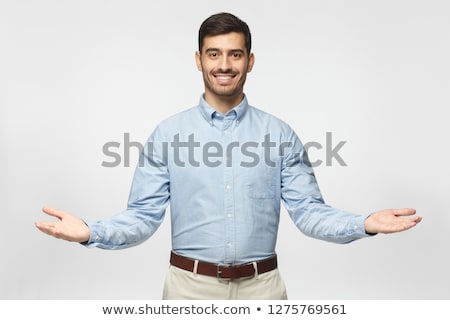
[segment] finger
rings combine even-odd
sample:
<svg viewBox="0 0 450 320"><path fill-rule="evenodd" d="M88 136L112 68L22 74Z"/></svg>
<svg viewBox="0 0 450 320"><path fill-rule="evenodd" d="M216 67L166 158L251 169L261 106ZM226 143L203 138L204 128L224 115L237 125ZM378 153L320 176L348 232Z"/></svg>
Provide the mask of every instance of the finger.
<svg viewBox="0 0 450 320"><path fill-rule="evenodd" d="M54 222L46 222L36 221L35 224L36 227L40 229L41 228L49 228L54 227Z"/></svg>
<svg viewBox="0 0 450 320"><path fill-rule="evenodd" d="M417 223L412 220L408 219L401 219L401 221L399 221L396 223L392 225L392 230L386 233L393 232L398 232L407 230L412 228L417 225L415 224Z"/></svg>
<svg viewBox="0 0 450 320"><path fill-rule="evenodd" d="M35 226L41 231L49 235L53 235L54 231L54 227L55 227L53 223L49 222L35 222Z"/></svg>
<svg viewBox="0 0 450 320"><path fill-rule="evenodd" d="M65 238L63 233L61 233L61 229L58 224L60 223L46 222L44 223L40 222L36 222L35 224L38 229L44 233L59 239L67 239Z"/></svg>
<svg viewBox="0 0 450 320"><path fill-rule="evenodd" d="M416 210L412 208L403 208L399 209L396 209L394 210L394 214L397 216L405 216L414 215L416 212Z"/></svg>
<svg viewBox="0 0 450 320"><path fill-rule="evenodd" d="M42 210L45 213L49 215L57 218L61 220L64 217L65 213L63 211L48 207L43 207Z"/></svg>
<svg viewBox="0 0 450 320"><path fill-rule="evenodd" d="M414 227L419 223L422 221L422 217L418 216L413 217L408 219L400 219L404 224L408 226L408 229Z"/></svg>

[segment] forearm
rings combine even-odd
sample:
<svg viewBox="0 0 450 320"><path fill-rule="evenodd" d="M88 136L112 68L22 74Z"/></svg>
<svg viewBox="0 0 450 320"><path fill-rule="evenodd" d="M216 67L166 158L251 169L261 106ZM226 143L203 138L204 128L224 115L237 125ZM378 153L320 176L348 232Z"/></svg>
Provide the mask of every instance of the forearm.
<svg viewBox="0 0 450 320"><path fill-rule="evenodd" d="M153 213L153 214L137 210L128 209L110 218L97 221L86 221L90 231L90 236L88 241L82 244L88 247L96 247L104 249L122 249L134 246L143 242L153 235L162 222L164 217L164 210L157 214Z"/></svg>
<svg viewBox="0 0 450 320"><path fill-rule="evenodd" d="M312 203L304 207L296 208L290 211L291 217L298 229L308 236L326 241L344 244L363 238L370 236L366 232L364 224L366 219L369 214L361 215L348 212L334 208L322 203Z"/></svg>

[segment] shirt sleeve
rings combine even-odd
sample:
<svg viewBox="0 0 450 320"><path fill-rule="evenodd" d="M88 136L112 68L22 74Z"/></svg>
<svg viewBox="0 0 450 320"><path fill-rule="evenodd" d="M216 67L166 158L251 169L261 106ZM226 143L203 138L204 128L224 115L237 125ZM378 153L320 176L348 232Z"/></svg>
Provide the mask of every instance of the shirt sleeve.
<svg viewBox="0 0 450 320"><path fill-rule="evenodd" d="M90 230L90 240L84 245L88 247L97 247L105 249L122 249L137 245L143 242L153 235L164 219L166 208L169 202L169 174L163 140L158 127L148 139L141 153L135 172L129 196L127 209L109 218L93 222L85 221Z"/></svg>
<svg viewBox="0 0 450 320"><path fill-rule="evenodd" d="M301 232L311 237L331 242L340 243L348 243L361 238L370 236L365 231L364 222L369 214L363 215L356 214L337 209L325 204L316 180L313 169L309 161L306 151L301 142L293 131L289 138L291 149L290 147L284 156L281 169L281 196L285 207L294 223Z"/></svg>

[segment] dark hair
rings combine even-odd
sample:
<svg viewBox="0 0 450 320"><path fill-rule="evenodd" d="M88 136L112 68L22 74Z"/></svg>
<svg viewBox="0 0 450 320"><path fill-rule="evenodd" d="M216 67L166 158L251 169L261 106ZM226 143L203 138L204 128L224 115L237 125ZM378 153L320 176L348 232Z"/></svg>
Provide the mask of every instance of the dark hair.
<svg viewBox="0 0 450 320"><path fill-rule="evenodd" d="M250 30L247 24L243 21L237 17L230 13L222 12L213 15L206 19L200 26L198 39L199 51L201 52L203 46L204 38L208 36L212 36L225 34L233 32L236 32L244 34L245 40L245 46L249 55L251 51L251 35Z"/></svg>

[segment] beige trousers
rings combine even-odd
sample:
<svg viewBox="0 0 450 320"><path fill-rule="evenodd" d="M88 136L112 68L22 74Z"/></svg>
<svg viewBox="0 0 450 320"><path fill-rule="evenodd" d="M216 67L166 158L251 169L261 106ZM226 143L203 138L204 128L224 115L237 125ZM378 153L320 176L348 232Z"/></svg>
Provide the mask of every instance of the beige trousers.
<svg viewBox="0 0 450 320"><path fill-rule="evenodd" d="M219 279L215 277L207 276L184 270L171 265L170 266L166 276L163 293L163 300L250 300L286 300L287 296L284 282L281 277L277 269L252 277L230 280Z"/></svg>

